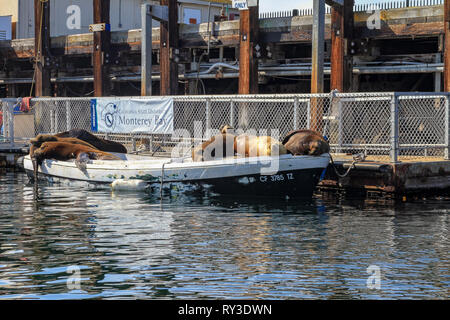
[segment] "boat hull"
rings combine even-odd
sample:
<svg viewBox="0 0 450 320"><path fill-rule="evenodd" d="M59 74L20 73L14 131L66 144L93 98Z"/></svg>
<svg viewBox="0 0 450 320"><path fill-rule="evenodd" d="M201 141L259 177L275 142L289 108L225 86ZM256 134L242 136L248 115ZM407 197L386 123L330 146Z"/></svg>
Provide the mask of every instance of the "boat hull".
<svg viewBox="0 0 450 320"><path fill-rule="evenodd" d="M270 157L254 159L237 159L197 163L193 162L180 163L169 159L162 160L148 159L126 159L126 161L94 161L87 165L87 172L83 173L77 168L73 162L47 160L39 167L38 178L46 180L52 183L76 182L91 185L109 185L118 179L129 180L136 179L146 181L149 189L153 191L160 191L161 186L165 189L172 191L193 192L202 192L207 191L212 193L248 196L268 196L298 198L311 198L323 172L328 165L329 155L323 155L319 157L300 156L302 157L283 156L278 159L276 171L268 170L273 161ZM24 167L29 177L33 178L32 163L28 156L24 158Z"/></svg>

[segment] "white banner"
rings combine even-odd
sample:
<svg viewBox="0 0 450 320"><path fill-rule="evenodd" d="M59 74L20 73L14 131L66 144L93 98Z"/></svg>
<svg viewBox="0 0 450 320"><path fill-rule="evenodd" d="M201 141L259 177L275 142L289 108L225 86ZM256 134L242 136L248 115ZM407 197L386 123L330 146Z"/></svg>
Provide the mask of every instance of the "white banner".
<svg viewBox="0 0 450 320"><path fill-rule="evenodd" d="M91 99L91 131L96 132L123 133L139 133L162 134L173 134L174 128L173 121L174 117L173 106L173 98L157 97L158 98L141 99L101 98Z"/></svg>

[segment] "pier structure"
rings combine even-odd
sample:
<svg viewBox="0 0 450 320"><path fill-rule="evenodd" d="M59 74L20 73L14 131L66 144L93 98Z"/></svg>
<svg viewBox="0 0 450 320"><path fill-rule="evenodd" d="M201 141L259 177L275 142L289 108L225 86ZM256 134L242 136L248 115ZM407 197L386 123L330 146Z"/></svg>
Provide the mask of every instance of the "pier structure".
<svg viewBox="0 0 450 320"><path fill-rule="evenodd" d="M208 12L208 23L194 25L180 24L176 0L160 0L159 5L167 13L160 17L160 27L114 32L110 29L110 1L92 0L94 14L90 34L50 37L50 1L35 0L35 38L0 41L0 56L4 63L0 73L0 95L14 100L1 100L4 133L0 148L8 154L27 152L19 142L40 133L55 133L76 127L90 130L90 97L113 96L162 95L175 97L175 127L188 129L197 118L205 119L207 128L218 129L225 124L264 130L278 128L282 135L293 129L308 128L319 131L329 139L336 165L342 170L352 169L348 175L340 176L337 171L329 170L321 185L327 188L356 189L398 194L448 189L450 185L449 153L450 149L449 109L450 59L450 0L416 0L383 4L379 7L358 5L352 0L317 0L312 10L295 10L290 13L260 13L257 5L241 11L239 20L213 20ZM148 139L168 151L172 147L166 136L128 134L113 136L105 133L109 138L119 140L135 152L137 139ZM16 97L36 96L31 101L31 111L21 113L11 109ZM362 160L354 160L357 153Z"/></svg>
<svg viewBox="0 0 450 320"><path fill-rule="evenodd" d="M195 122L200 121L202 127L219 131L224 124L236 124L244 117L248 124L244 130L256 130L257 134L266 135L276 129L281 140L289 131L299 128L310 128L315 123L321 123L331 149L334 165L330 165L320 184L321 188L387 194L400 197L411 194L422 194L427 192L446 193L450 188L450 93L417 92L413 93L387 92L382 93L337 93L325 94L245 95L173 96L173 129L190 132L190 136L173 137L169 134L131 133L116 133L91 131L91 98L33 98L30 103L31 111L22 113L13 112L12 107L18 103L13 99L0 99L4 113L3 126L6 130L5 141L0 144L0 149L16 146L19 153L27 146L19 144L39 133L55 133L77 128L86 130L105 138L123 143L130 152L171 157L174 148L180 151L183 146L202 143L203 139L195 135ZM315 102L324 108L321 121L311 121L318 113L311 112ZM238 123L237 128L244 128Z"/></svg>
<svg viewBox="0 0 450 320"><path fill-rule="evenodd" d="M448 4L447 0L414 1L385 3L381 7L363 5L347 0L329 7L324 7L323 90L316 90L313 84L313 30L313 10L295 10L291 12L275 13L258 12L256 7L240 13L243 19L217 22L211 15L210 23L194 24L179 24L180 17L168 24L169 50L165 50L161 35L167 24L152 29L152 65L153 95L160 95L160 79L171 79L174 92L189 94L203 93L230 94L249 92L268 93L293 93L328 92L336 88L341 92L394 91L442 91L449 77L446 67L448 60ZM32 96L86 96L101 95L94 87L95 78L104 73L106 87L109 79L111 94L121 96L140 94L142 33L140 29L113 32L104 30L83 34L51 37L47 20L50 1L45 2L37 1L36 20L42 18L43 24L36 24L36 39L16 39L0 42L0 97ZM245 44L246 27L252 32L247 35L253 43L252 51ZM102 15L91 24L107 21L107 9ZM251 84L252 90L245 89L244 80ZM168 89L168 81L164 80L163 90ZM108 1L101 1L102 5L106 8ZM163 71L169 66L172 71ZM244 23L248 14L249 20ZM246 70L249 65L248 77Z"/></svg>

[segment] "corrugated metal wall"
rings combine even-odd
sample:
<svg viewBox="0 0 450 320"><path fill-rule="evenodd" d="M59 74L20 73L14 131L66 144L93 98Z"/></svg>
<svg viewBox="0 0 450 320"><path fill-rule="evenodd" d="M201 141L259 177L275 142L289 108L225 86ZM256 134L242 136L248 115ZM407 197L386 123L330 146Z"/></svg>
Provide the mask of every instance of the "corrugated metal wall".
<svg viewBox="0 0 450 320"><path fill-rule="evenodd" d="M87 33L89 32L89 25L93 23L93 9L92 0L52 0L50 9L51 13L50 21L51 37L56 36ZM141 15L140 10L143 0L111 0L110 18L112 31L117 31L135 29L141 29ZM34 38L34 0L19 0L19 8L18 31L17 39ZM67 25L67 20L72 13L67 13L67 8L72 5L79 6L81 13L81 22L80 29L69 29ZM181 4L182 7L187 7L202 8L202 22L207 22L208 5L206 1L204 6L195 5L186 3ZM220 15L221 5L217 4L211 8L211 21L215 15ZM182 13L182 8L180 8L179 16L181 21ZM157 26L159 25L155 20L152 25Z"/></svg>
<svg viewBox="0 0 450 320"><path fill-rule="evenodd" d="M0 41L3 40L11 40L12 36L12 23L11 25L12 16L0 16Z"/></svg>
<svg viewBox="0 0 450 320"><path fill-rule="evenodd" d="M93 23L93 8L92 1L80 0L58 0L56 1L51 1L50 14L50 21L51 37L56 36L85 33L89 33L89 25ZM140 7L143 1L141 0L111 0L111 8L110 12L111 22L111 27L113 31L136 29L141 28L141 22ZM34 0L19 0L19 5L18 38L34 38ZM81 14L81 22L80 29L69 29L67 25L67 20L72 13L67 13L67 8L72 5L79 6Z"/></svg>

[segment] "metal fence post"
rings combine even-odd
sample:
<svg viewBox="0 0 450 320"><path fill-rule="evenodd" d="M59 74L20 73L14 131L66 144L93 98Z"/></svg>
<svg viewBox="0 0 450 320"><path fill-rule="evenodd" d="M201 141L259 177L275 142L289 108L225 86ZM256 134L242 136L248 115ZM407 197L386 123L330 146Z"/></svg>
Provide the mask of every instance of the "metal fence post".
<svg viewBox="0 0 450 320"><path fill-rule="evenodd" d="M207 133L208 138L210 138L210 134L209 130L211 127L211 120L210 118L211 114L210 105L211 107L211 102L210 98L207 98L206 101L206 106L205 110L206 114L205 113L206 120L205 129Z"/></svg>
<svg viewBox="0 0 450 320"><path fill-rule="evenodd" d="M234 128L234 101L232 98L230 101L230 126Z"/></svg>
<svg viewBox="0 0 450 320"><path fill-rule="evenodd" d="M66 129L67 131L71 130L71 125L72 119L71 115L70 102L68 99L66 102Z"/></svg>
<svg viewBox="0 0 450 320"><path fill-rule="evenodd" d="M343 117L342 102L340 98L338 101L338 117L337 115L338 121L338 149L340 153L342 151L343 139Z"/></svg>
<svg viewBox="0 0 450 320"><path fill-rule="evenodd" d="M445 101L445 131L444 135L445 142L444 159L446 160L450 160L450 110L450 105L449 101L450 99L450 95L447 93Z"/></svg>
<svg viewBox="0 0 450 320"><path fill-rule="evenodd" d="M390 120L391 124L390 141L390 162L394 163L398 162L398 155L399 133L399 102L398 97L395 92L392 97L390 108Z"/></svg>
<svg viewBox="0 0 450 320"><path fill-rule="evenodd" d="M12 147L14 143L14 118L13 113L14 105L10 102L9 101L4 103L4 110L3 114L4 120L3 118L4 125L3 123L4 134L8 139L8 141L11 146Z"/></svg>
<svg viewBox="0 0 450 320"><path fill-rule="evenodd" d="M50 133L54 134L56 133L55 126L55 111L52 107L50 110Z"/></svg>
<svg viewBox="0 0 450 320"><path fill-rule="evenodd" d="M6 102L3 102L1 98L0 100L0 111L2 112L3 120L2 127L0 127L0 128L3 132L3 136L6 138L7 137L6 132L7 131L6 129L7 123L6 110L5 106Z"/></svg>
<svg viewBox="0 0 450 320"><path fill-rule="evenodd" d="M294 126L293 130L299 129L298 128L298 113L299 103L299 99L300 98L296 97L294 99L294 119L293 126Z"/></svg>
<svg viewBox="0 0 450 320"><path fill-rule="evenodd" d="M14 132L14 103L10 102L7 103L8 121L8 133L9 139L11 146L14 146L15 139Z"/></svg>
<svg viewBox="0 0 450 320"><path fill-rule="evenodd" d="M55 129L54 133L58 133L59 131L60 126L59 115L61 110L60 109L57 102L55 102L55 111L54 115L55 119Z"/></svg>
<svg viewBox="0 0 450 320"><path fill-rule="evenodd" d="M311 129L311 100L309 99L307 103L307 123L306 125L307 129Z"/></svg>

